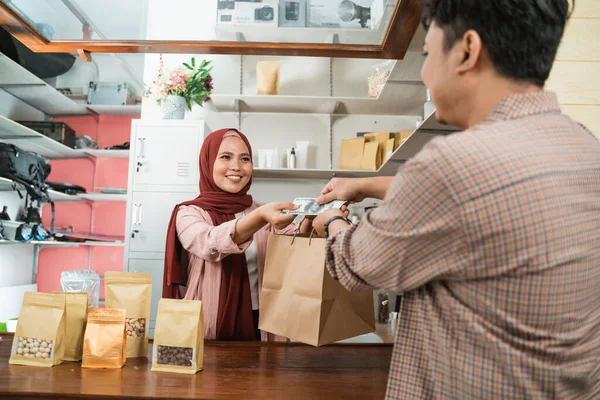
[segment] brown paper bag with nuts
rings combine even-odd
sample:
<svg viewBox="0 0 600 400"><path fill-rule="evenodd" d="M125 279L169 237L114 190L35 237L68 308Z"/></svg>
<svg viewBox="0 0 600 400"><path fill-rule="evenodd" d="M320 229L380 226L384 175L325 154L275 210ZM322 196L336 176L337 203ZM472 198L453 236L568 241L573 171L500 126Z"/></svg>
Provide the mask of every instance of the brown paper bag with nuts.
<svg viewBox="0 0 600 400"><path fill-rule="evenodd" d="M100 308L89 308L88 315L87 325L84 338L82 362L82 367L87 368L120 368L126 363L126 341L125 326L126 312L122 309Z"/></svg>
<svg viewBox="0 0 600 400"><path fill-rule="evenodd" d="M26 292L24 297L12 346L9 364L50 367L62 363L64 352L65 318L64 312L65 308L65 296L61 294L55 294L31 292Z"/></svg>
<svg viewBox="0 0 600 400"><path fill-rule="evenodd" d="M152 359L152 371L174 372L189 374L194 374L203 368L204 341L204 322L202 302L195 300L179 300L163 298L159 300L158 311L153 344Z"/></svg>
<svg viewBox="0 0 600 400"><path fill-rule="evenodd" d="M85 292L61 292L55 291L52 293L60 294L64 294L66 299L65 312L66 323L65 328L65 348L63 361L78 361L82 360L83 342L87 320L88 304L88 294Z"/></svg>
<svg viewBox="0 0 600 400"><path fill-rule="evenodd" d="M150 273L126 272L106 272L104 276L106 308L126 309L127 358L144 357L148 357L148 342L147 329L151 311L152 277Z"/></svg>

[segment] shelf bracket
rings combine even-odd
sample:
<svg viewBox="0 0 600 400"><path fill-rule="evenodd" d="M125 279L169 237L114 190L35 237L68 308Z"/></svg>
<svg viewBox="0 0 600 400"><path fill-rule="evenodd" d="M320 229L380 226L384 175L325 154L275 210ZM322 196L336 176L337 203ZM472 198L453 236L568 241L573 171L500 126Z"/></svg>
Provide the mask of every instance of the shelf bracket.
<svg viewBox="0 0 600 400"><path fill-rule="evenodd" d="M78 49L77 51L80 57L83 61L88 63L92 62L92 57L91 52L88 51L83 49Z"/></svg>
<svg viewBox="0 0 600 400"><path fill-rule="evenodd" d="M239 87L239 94L242 95L243 93L243 77L244 59L243 55L240 55L240 66ZM236 41L241 42L246 42L245 37L243 33L241 32L236 32Z"/></svg>
<svg viewBox="0 0 600 400"><path fill-rule="evenodd" d="M238 124L238 130L242 131L241 130L241 110L240 101L239 99L235 99L234 102L234 112L238 113L237 114Z"/></svg>
<svg viewBox="0 0 600 400"><path fill-rule="evenodd" d="M333 59L331 56L329 59L329 96L333 97ZM333 35L330 41L330 42L334 44L339 44L339 37L337 33Z"/></svg>

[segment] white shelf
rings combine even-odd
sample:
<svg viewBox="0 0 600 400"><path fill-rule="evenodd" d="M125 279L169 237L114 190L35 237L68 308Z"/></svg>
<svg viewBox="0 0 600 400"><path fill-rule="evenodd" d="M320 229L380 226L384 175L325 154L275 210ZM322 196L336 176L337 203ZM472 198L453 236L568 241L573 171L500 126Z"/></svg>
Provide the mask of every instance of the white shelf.
<svg viewBox="0 0 600 400"><path fill-rule="evenodd" d="M34 152L49 159L70 159L91 157L124 158L129 158L129 150L82 149L72 149L46 136L5 117L0 116L0 141L13 144L25 150Z"/></svg>
<svg viewBox="0 0 600 400"><path fill-rule="evenodd" d="M88 155L92 157L99 158L129 158L130 151L126 149L120 150L110 149L112 150L102 149L84 149L79 151L85 155Z"/></svg>
<svg viewBox="0 0 600 400"><path fill-rule="evenodd" d="M118 194L98 193L82 193L77 196L92 201L121 201L123 202L127 200L127 194Z"/></svg>
<svg viewBox="0 0 600 400"><path fill-rule="evenodd" d="M85 246L108 247L124 247L124 242L107 242L97 241L75 242L44 241L39 241L21 242L5 240L0 240L0 245L17 245L28 244L44 246L53 247L72 247Z"/></svg>
<svg viewBox="0 0 600 400"><path fill-rule="evenodd" d="M55 202L75 202L82 201L80 197L73 195L69 195L59 192L52 190L48 191L51 199ZM14 182L8 179L0 177L0 191L12 191L15 184ZM24 195L25 189L20 184L16 184L17 189L21 190Z"/></svg>
<svg viewBox="0 0 600 400"><path fill-rule="evenodd" d="M116 106L110 105L87 105L86 107L90 110L96 113L101 115L124 116L135 116L139 117L141 115L141 111L142 107L140 103L135 105Z"/></svg>
<svg viewBox="0 0 600 400"><path fill-rule="evenodd" d="M0 141L11 143L25 150L36 152L38 154L51 159L61 159L78 158L82 157L81 151L70 148L33 130L5 117L0 116Z"/></svg>
<svg viewBox="0 0 600 400"><path fill-rule="evenodd" d="M377 171L347 170L312 169L284 169L254 169L253 174L253 179L264 179L295 180L299 179L318 180L328 180L334 177L349 177L353 178L366 177L372 177L378 175Z"/></svg>
<svg viewBox="0 0 600 400"><path fill-rule="evenodd" d="M346 44L374 45L379 46L382 42L387 29L385 22L381 24L380 29L374 30L367 28L360 28L357 22L356 28L336 28L299 27L255 26L250 26L216 25L214 29L217 40L222 41L239 41L239 34L243 35L243 40L247 42L299 43L328 44L333 43L334 35L337 35L339 43Z"/></svg>
<svg viewBox="0 0 600 400"><path fill-rule="evenodd" d="M379 98L357 97L303 96L275 95L242 95L236 94L230 95L216 94L211 96L211 100L205 104L209 109L219 112L266 113L296 113L345 115L350 114L381 115L422 115L426 90L421 82L408 83L404 82L388 82L381 93Z"/></svg>
<svg viewBox="0 0 600 400"><path fill-rule="evenodd" d="M91 114L85 105L76 103L19 65L3 54L0 53L0 88L38 109L51 116L68 115L86 115Z"/></svg>

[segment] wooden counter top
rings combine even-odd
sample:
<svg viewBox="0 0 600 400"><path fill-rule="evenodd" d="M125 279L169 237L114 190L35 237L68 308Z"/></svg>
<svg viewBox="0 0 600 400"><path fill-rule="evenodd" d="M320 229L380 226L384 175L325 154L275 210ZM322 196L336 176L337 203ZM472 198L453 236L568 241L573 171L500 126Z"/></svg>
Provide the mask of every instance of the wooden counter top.
<svg viewBox="0 0 600 400"><path fill-rule="evenodd" d="M95 398L156 399L230 399L234 398L279 399L384 399L392 349L392 345L334 345L317 348L299 344L265 344L258 342L237 343L207 342L205 346L204 370L192 375L151 372L150 359L129 359L123 369L113 370L82 369L80 363L67 362L51 368L8 365L12 340L10 335L0 334L4 340L0 345L0 399L50 398L54 399Z"/></svg>

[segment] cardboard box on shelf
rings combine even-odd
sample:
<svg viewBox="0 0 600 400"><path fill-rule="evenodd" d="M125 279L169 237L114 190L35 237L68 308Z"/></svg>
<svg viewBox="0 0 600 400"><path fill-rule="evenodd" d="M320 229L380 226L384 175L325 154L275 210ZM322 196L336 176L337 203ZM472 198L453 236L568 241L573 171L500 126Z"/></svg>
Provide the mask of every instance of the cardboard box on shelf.
<svg viewBox="0 0 600 400"><path fill-rule="evenodd" d="M279 27L306 27L307 23L307 9L306 0L279 0Z"/></svg>
<svg viewBox="0 0 600 400"><path fill-rule="evenodd" d="M369 29L370 25L371 5L374 0L356 0L352 1L332 0L308 0L307 14L307 26L321 28L362 29Z"/></svg>
<svg viewBox="0 0 600 400"><path fill-rule="evenodd" d="M241 26L264 26L277 27L278 23L279 7L278 0L264 0L261 2L235 2L234 24Z"/></svg>
<svg viewBox="0 0 600 400"><path fill-rule="evenodd" d="M262 0L259 2L218 0L217 7L217 25L242 26L261 26L278 27L279 18L279 0Z"/></svg>

